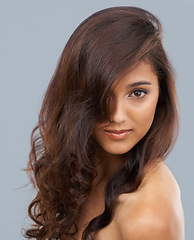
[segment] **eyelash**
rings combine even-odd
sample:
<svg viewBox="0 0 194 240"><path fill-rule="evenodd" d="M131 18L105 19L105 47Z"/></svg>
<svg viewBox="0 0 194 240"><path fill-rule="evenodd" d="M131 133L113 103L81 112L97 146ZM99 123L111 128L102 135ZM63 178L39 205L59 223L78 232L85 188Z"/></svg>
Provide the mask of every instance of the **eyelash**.
<svg viewBox="0 0 194 240"><path fill-rule="evenodd" d="M137 89L133 90L130 94L130 98L131 97L138 98L136 99L142 98L146 96L148 92L146 90L142 89ZM136 92L140 92L142 94L143 92L143 96L138 96L140 97L134 96L131 95Z"/></svg>

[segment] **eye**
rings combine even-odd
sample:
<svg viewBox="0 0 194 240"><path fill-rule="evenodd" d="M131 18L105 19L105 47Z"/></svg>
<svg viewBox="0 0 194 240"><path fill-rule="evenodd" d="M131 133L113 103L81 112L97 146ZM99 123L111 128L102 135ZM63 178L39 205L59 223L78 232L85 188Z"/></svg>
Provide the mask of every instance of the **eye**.
<svg viewBox="0 0 194 240"><path fill-rule="evenodd" d="M133 97L137 98L141 98L145 96L147 93L147 91L140 89L136 89L138 90L134 90L131 94L130 96Z"/></svg>
<svg viewBox="0 0 194 240"><path fill-rule="evenodd" d="M112 97L109 95L108 95L106 100L107 100L108 103L110 101Z"/></svg>

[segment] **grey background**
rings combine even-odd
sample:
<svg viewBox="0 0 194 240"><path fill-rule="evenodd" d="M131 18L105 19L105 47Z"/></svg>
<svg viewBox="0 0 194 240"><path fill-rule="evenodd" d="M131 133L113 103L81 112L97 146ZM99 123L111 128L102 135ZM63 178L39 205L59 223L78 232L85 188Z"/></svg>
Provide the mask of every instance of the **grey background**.
<svg viewBox="0 0 194 240"><path fill-rule="evenodd" d="M1 155L0 180L1 195L0 200L0 213L1 239L16 240L23 239L21 232L22 227L28 226L27 207L34 194L30 185L23 187L29 182L26 173L22 170L26 167L30 145L30 134L37 121L38 114L45 91L54 71L59 57L69 36L78 25L82 21L92 13L104 8L113 6L130 5L145 8L158 16L162 23L164 30L164 46L175 68L177 77L177 87L180 104L181 126L179 137L176 146L168 158L167 163L180 185L185 216L186 228L186 240L194 240L194 230L193 226L194 220L193 167L194 169L193 157L194 115L193 111L194 99L194 79L193 75L194 65L193 61L194 51L193 43L194 39L194 4L193 0L178 1L174 0L165 0L161 1L151 0L128 0L102 0L94 1L84 0L78 1L52 0L6 0L0 2L0 127L0 151Z"/></svg>

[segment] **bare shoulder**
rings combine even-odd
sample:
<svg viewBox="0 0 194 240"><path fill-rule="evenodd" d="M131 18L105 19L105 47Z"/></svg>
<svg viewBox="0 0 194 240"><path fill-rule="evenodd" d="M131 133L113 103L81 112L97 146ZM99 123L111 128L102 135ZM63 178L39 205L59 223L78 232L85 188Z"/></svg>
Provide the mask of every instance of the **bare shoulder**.
<svg viewBox="0 0 194 240"><path fill-rule="evenodd" d="M164 162L160 162L152 168L150 168L143 181L139 189L133 193L120 195L118 199L118 205L115 212L114 218L114 222L122 240L138 240L142 239L147 240L153 239L162 240L184 240L184 219L182 206L179 186L173 175Z"/></svg>

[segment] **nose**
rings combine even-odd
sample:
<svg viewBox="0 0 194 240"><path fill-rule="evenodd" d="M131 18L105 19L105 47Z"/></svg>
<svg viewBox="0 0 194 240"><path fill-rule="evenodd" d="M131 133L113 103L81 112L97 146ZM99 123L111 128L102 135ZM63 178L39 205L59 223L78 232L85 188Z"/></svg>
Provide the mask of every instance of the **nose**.
<svg viewBox="0 0 194 240"><path fill-rule="evenodd" d="M125 106L122 100L122 99L115 101L117 100L112 99L110 103L110 118L111 122L117 123L118 124L122 123L126 121L126 116L127 118L126 113Z"/></svg>

